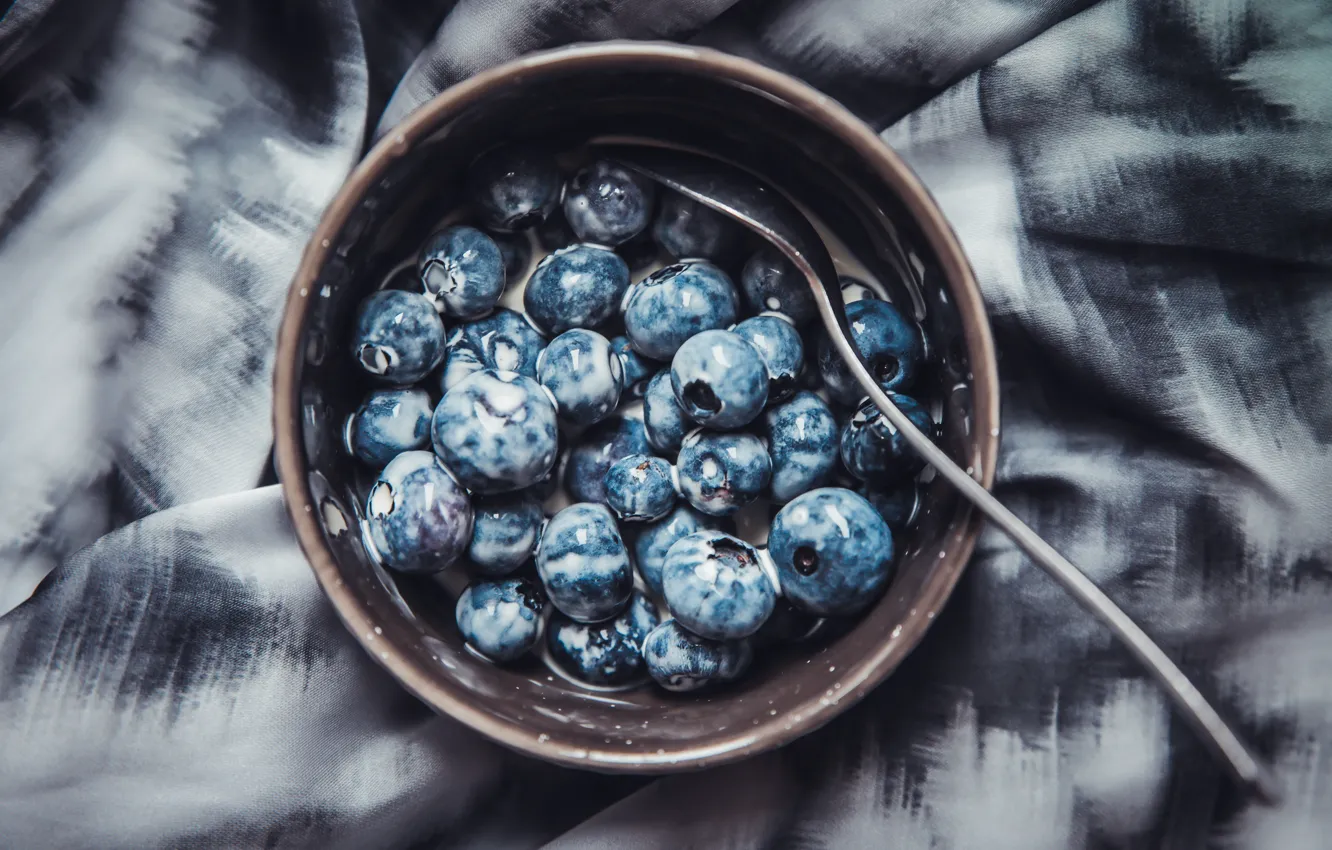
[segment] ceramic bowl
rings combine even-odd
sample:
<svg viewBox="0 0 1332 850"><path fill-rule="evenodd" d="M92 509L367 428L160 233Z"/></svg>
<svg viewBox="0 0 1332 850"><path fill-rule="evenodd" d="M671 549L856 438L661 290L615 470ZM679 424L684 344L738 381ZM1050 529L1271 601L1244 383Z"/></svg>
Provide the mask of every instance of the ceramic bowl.
<svg viewBox="0 0 1332 850"><path fill-rule="evenodd" d="M277 468L298 540L339 616L371 657L426 703L507 747L548 761L602 771L665 772L722 764L780 746L826 723L884 680L921 639L954 587L974 546L979 520L940 479L925 485L918 525L899 539L899 568L887 593L863 616L821 641L764 653L744 679L714 691L675 695L650 686L614 694L584 690L534 663L511 668L492 665L466 650L453 623L452 600L433 579L392 575L367 558L359 534L363 477L342 448L342 424L363 391L343 342L354 305L423 240L434 223L459 204L462 171L477 154L502 140L537 139L563 149L597 138L630 137L690 147L750 169L811 210L882 281L893 281L892 298L920 320L930 336L933 365L918 395L933 400L947 451L989 487L995 466L998 431L998 390L991 334L977 284L955 236L921 183L873 131L833 100L788 76L749 61L704 49L665 44L609 42L533 55L477 75L432 99L376 145L346 181L311 238L290 289L278 340L274 408Z"/></svg>

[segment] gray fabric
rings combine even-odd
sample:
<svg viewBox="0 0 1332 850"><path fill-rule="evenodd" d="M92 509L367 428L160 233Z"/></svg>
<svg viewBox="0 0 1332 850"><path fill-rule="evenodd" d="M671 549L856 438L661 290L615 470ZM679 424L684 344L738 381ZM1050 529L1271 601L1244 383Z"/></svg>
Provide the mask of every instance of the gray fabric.
<svg viewBox="0 0 1332 850"><path fill-rule="evenodd" d="M0 19L0 524L0 622L0 847L121 847L758 848L1322 848L1332 827L1332 604L1328 598L1332 550L1332 8L1315 0L915 3L892 0L637 0L631 2L334 0L19 0ZM316 217L372 137L449 83L527 50L607 37L687 39L753 57L809 80L858 111L910 160L940 201L973 259L995 322L1005 391L999 495L1138 616L1264 748L1292 790L1280 811L1247 807L1124 653L1001 537L988 532L954 600L903 669L846 716L785 750L717 771L651 781L578 774L509 755L405 695L341 629L295 546L267 471L271 344L285 287Z"/></svg>

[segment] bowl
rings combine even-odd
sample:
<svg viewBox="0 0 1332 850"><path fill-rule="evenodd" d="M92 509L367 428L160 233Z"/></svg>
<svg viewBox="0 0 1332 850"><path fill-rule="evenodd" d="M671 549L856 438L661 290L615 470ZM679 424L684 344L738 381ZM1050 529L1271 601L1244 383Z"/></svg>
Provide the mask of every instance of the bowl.
<svg viewBox="0 0 1332 850"><path fill-rule="evenodd" d="M701 48L638 42L580 46L532 55L480 74L431 99L378 143L348 178L319 224L295 273L280 328L274 384L275 463L298 540L337 614L371 657L428 705L507 747L552 762L602 771L658 773L720 765L780 746L830 721L887 677L920 640L949 596L974 546L980 519L939 479L925 483L917 525L900 538L898 571L884 596L860 618L813 645L797 645L762 660L744 679L714 691L676 695L651 687L611 693L583 689L536 665L508 668L493 665L467 651L453 624L452 602L433 579L390 574L367 557L360 536L362 480L342 448L342 422L360 400L344 338L355 303L414 251L436 222L459 204L461 172L478 153L502 140L537 139L563 149L594 139L626 138L693 149L748 168L811 211L930 333L933 364L923 396L934 400L944 448L989 487L995 466L998 431L997 377L990 329L977 284L954 234L919 180L873 131L836 102L793 78L743 59Z"/></svg>

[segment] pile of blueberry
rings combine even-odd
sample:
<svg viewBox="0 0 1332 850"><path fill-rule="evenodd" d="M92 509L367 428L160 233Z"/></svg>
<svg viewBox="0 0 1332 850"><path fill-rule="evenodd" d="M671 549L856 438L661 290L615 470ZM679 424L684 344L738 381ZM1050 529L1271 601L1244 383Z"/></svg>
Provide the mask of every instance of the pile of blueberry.
<svg viewBox="0 0 1332 850"><path fill-rule="evenodd" d="M472 649L495 662L510 662L535 651L567 676L591 686L627 686L650 679L679 692L741 676L758 648L806 638L829 622L861 612L881 595L894 572L894 533L914 521L919 465L893 427L869 404L817 324L813 297L796 269L734 222L607 160L587 162L566 181L556 157L536 147L510 146L487 153L470 167L466 185L472 219L437 231L422 246L408 287L378 290L360 303L351 332L351 355L376 386L347 421L347 449L379 473L365 500L365 538L372 555L398 572L434 573L460 563L472 581L456 602L456 625ZM936 428L925 408L906 395L925 358L922 330L865 284L843 280L855 345L900 407L927 433ZM737 536L737 513L749 539L767 538L763 548ZM566 498L572 502L548 518L545 505ZM527 273L535 250L549 252Z"/></svg>

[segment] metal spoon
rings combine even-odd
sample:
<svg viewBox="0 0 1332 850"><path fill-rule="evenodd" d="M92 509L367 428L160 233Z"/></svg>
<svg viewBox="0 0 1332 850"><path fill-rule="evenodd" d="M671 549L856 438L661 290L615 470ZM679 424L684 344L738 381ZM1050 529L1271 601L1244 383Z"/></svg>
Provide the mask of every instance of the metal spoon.
<svg viewBox="0 0 1332 850"><path fill-rule="evenodd" d="M1110 628L1166 691L1180 712L1246 790L1268 805L1277 805L1283 796L1279 780L1238 736L1192 682L1159 646L1076 566L1063 557L909 421L877 383L853 345L835 267L823 241L808 219L783 195L742 170L707 157L674 149L626 144L598 145L600 153L747 226L777 247L808 279L822 320L836 348L869 398L918 453L1067 591L1085 609Z"/></svg>

